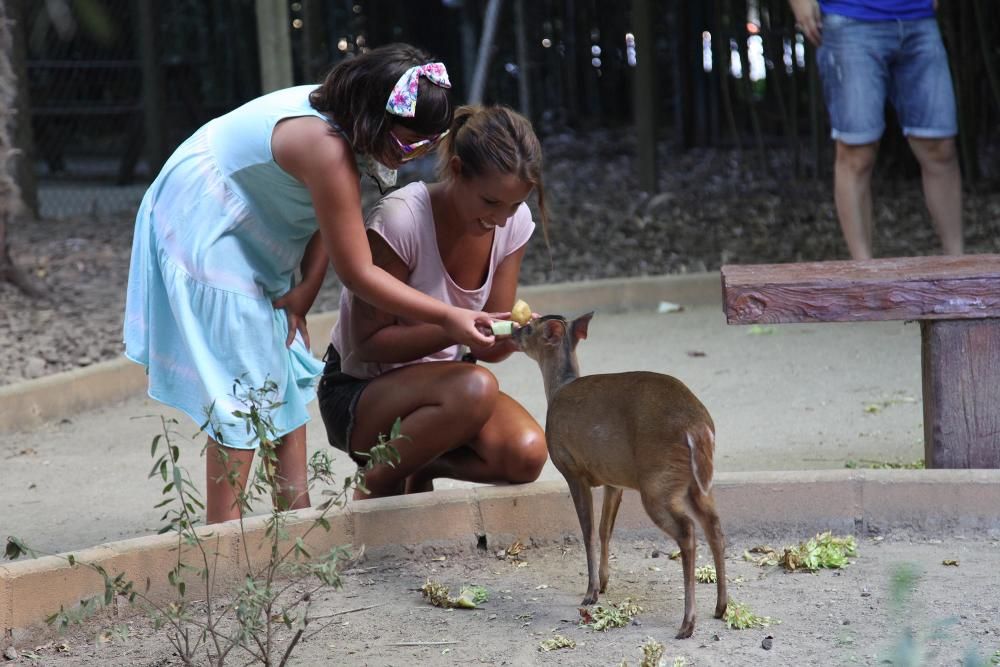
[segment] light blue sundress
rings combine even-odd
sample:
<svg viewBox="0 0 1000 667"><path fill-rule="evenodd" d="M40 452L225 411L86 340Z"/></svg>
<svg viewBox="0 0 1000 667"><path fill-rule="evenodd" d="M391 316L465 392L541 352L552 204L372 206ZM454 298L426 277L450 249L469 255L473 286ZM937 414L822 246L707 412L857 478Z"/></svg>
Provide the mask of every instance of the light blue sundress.
<svg viewBox="0 0 1000 667"><path fill-rule="evenodd" d="M309 105L308 95L316 86L299 86L264 95L204 125L174 152L144 196L137 216L128 283L124 328L125 356L147 368L150 397L179 409L200 424L206 420L206 410L212 405L210 430L228 447L253 448L257 446L233 411L244 407L233 395L234 379L260 389L268 379L277 383L277 400L284 403L270 414L280 436L308 422L307 404L315 397L315 381L324 368L297 334L291 348L285 346L288 329L286 314L271 303L290 289L306 246L318 226L308 189L275 163L271 150L272 129L284 118L312 115L330 121Z"/></svg>

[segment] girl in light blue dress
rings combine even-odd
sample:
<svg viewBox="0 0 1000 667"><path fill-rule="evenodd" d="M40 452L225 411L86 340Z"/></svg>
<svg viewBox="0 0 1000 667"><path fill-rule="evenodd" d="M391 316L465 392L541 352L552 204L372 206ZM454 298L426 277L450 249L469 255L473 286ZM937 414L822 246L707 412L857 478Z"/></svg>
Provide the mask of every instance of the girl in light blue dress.
<svg viewBox="0 0 1000 667"><path fill-rule="evenodd" d="M488 343L489 317L486 313L454 307L420 293L373 264L362 218L359 175L363 170L386 182L399 164L432 150L448 127L453 116L446 69L412 46L386 46L338 64L320 86L299 86L264 95L204 125L175 151L145 194L137 217L127 293L124 329L125 355L148 369L149 396L188 413L199 425L208 420L206 515L209 523L240 517L231 475L244 487L258 443L232 411L245 407L233 396L235 380L259 389L268 381L276 383L279 406L270 415L282 440L277 452L282 509L308 507L305 424L322 364L310 353L305 319L331 262L345 287L386 311L436 325L464 344Z"/></svg>

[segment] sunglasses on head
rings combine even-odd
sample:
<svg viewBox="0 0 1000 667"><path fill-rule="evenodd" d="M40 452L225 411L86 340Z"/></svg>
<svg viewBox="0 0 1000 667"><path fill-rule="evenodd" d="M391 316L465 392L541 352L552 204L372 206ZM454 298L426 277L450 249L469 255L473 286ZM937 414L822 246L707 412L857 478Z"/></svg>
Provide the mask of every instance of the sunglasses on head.
<svg viewBox="0 0 1000 667"><path fill-rule="evenodd" d="M443 137L447 135L449 131L447 130L435 136L412 143L406 143L402 141L390 130L389 133L402 155L401 162L406 162L425 155L431 151L436 147Z"/></svg>

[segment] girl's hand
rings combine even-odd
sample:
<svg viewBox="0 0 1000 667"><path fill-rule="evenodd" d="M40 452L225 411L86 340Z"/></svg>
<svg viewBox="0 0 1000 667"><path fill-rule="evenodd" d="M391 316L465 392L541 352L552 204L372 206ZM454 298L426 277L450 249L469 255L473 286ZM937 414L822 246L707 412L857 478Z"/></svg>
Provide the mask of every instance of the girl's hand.
<svg viewBox="0 0 1000 667"><path fill-rule="evenodd" d="M290 347L297 332L301 333L307 349L311 349L306 319L306 314L312 305L315 295L315 290L305 282L294 287L281 297L272 303L276 309L284 309L288 320L288 335L286 341L286 347Z"/></svg>
<svg viewBox="0 0 1000 667"><path fill-rule="evenodd" d="M455 307L450 307L445 319L441 324L447 335L457 343L466 345L471 348L476 347L491 346L494 341L492 334L483 332L491 332L491 316L484 312L476 311Z"/></svg>

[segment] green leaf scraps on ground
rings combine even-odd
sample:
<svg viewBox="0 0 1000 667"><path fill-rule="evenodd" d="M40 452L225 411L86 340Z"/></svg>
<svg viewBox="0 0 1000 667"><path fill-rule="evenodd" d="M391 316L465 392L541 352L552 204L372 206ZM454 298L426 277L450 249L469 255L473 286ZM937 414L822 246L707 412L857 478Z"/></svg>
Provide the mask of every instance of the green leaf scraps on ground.
<svg viewBox="0 0 1000 667"><path fill-rule="evenodd" d="M562 635L554 635L552 638L542 641L538 650L547 652L550 651L565 648L569 648L571 649L576 647L576 642Z"/></svg>
<svg viewBox="0 0 1000 667"><path fill-rule="evenodd" d="M590 627L594 631L605 631L610 628L621 628L629 624L635 616L642 612L642 608L632 602L631 598L627 598L621 602L609 607L598 605L591 610L585 607L578 608L581 618L580 626Z"/></svg>
<svg viewBox="0 0 1000 667"><path fill-rule="evenodd" d="M761 567L779 565L790 571L800 570L815 571L822 568L837 569L849 566L848 558L858 556L855 536L846 536L840 537L832 535L830 530L795 545L786 547L780 553L771 546L765 545L754 547L744 552L744 559Z"/></svg>
<svg viewBox="0 0 1000 667"><path fill-rule="evenodd" d="M845 461L844 468L855 469L925 469L926 467L924 459L918 459L912 462L893 462L863 459L858 461L851 460Z"/></svg>
<svg viewBox="0 0 1000 667"><path fill-rule="evenodd" d="M741 603L730 599L726 610L723 619L730 629L745 629L764 628L774 624L779 624L779 621L767 616L759 616L753 613L745 603Z"/></svg>
<svg viewBox="0 0 1000 667"><path fill-rule="evenodd" d="M695 570L695 578L700 583L717 583L717 575L715 567L711 565L706 565L701 567L697 567Z"/></svg>
<svg viewBox="0 0 1000 667"><path fill-rule="evenodd" d="M443 608L475 609L480 602L485 602L488 598L488 593L485 588L477 586L469 586L463 587L458 597L449 597L449 588L439 583L428 580L420 589L423 597L427 598L432 605ZM481 599L478 603L476 598Z"/></svg>

